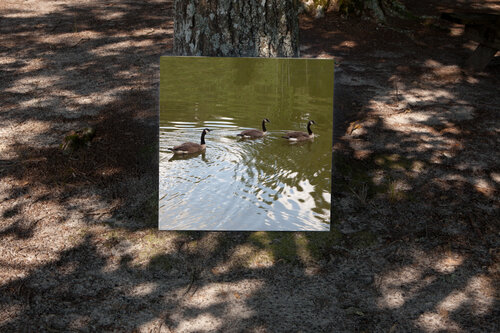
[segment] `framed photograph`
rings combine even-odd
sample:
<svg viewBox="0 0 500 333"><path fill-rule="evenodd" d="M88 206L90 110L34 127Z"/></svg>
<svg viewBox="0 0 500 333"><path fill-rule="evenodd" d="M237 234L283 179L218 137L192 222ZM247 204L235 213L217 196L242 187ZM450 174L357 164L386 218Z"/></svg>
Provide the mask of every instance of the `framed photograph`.
<svg viewBox="0 0 500 333"><path fill-rule="evenodd" d="M331 217L331 193L334 59L261 58L184 57L165 56L160 58L159 195L159 230L260 231L329 231Z"/></svg>

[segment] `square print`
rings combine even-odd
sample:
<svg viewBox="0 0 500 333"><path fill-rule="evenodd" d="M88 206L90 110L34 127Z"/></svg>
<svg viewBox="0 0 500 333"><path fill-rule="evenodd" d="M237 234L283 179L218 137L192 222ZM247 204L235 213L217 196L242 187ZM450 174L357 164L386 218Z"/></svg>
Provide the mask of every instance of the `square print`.
<svg viewBox="0 0 500 333"><path fill-rule="evenodd" d="M265 231L329 231L331 216L331 187L334 61L329 59L263 58L160 57L160 113L159 218L159 230Z"/></svg>

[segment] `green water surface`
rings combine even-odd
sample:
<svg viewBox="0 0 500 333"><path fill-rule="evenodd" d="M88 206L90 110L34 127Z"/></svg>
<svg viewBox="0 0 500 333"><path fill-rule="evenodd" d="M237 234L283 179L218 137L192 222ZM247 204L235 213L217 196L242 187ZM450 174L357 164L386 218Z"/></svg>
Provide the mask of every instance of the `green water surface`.
<svg viewBox="0 0 500 333"><path fill-rule="evenodd" d="M247 58L169 57L160 57L160 122L159 229L167 230L329 230L333 113L333 82L334 64L332 59ZM188 141L199 143L203 127L213 130L206 135L206 151L192 156L178 157L166 149ZM306 142L292 143L281 137L288 131L306 131L307 120L314 120L317 125L312 127L315 138ZM267 124L268 133L263 139L243 140L235 135L245 129L261 129L262 118L268 118L271 122Z"/></svg>

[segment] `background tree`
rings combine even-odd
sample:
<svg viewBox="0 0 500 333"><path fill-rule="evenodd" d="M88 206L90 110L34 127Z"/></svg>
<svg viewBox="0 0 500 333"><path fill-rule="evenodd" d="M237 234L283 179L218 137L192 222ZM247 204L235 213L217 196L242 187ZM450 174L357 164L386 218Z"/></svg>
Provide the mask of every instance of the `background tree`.
<svg viewBox="0 0 500 333"><path fill-rule="evenodd" d="M298 12L299 4L298 0L267 0L251 1L229 0L175 0L174 35L174 54L181 55L228 56L268 57L294 57L299 55L299 39Z"/></svg>
<svg viewBox="0 0 500 333"><path fill-rule="evenodd" d="M409 18L413 16L399 0L330 0L329 3L334 4L338 10L348 15L353 14L370 17L374 19L378 22L385 22L389 16L390 17Z"/></svg>

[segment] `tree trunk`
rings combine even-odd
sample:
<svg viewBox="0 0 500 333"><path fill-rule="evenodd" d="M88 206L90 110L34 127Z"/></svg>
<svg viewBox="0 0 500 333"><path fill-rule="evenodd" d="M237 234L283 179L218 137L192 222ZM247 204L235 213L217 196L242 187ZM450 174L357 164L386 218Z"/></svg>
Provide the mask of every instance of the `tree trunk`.
<svg viewBox="0 0 500 333"><path fill-rule="evenodd" d="M175 0L174 37L174 53L178 55L229 56L262 57L295 57L299 55L298 29L298 0L260 0L256 1L226 0Z"/></svg>

